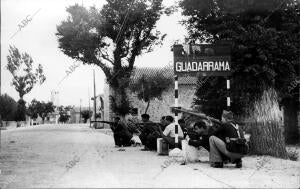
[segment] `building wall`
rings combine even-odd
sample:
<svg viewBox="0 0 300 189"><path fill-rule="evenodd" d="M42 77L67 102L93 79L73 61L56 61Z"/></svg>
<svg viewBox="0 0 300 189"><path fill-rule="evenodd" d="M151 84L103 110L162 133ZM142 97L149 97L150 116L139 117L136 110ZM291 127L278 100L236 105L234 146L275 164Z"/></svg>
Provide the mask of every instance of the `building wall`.
<svg viewBox="0 0 300 189"><path fill-rule="evenodd" d="M150 116L150 119L153 121L158 122L162 116L171 115L175 116L171 113L170 108L174 106L174 88L175 87L171 86L170 87L167 91L163 92L162 98L161 100L157 99L155 99L151 101L147 112ZM179 85L179 106L183 107L184 108L189 108L191 107L195 91L195 89L194 85ZM128 96L130 101L133 108L138 108L138 118L144 113L147 105L148 104L138 99L134 93L128 92ZM107 85L104 90L104 100L105 108L104 106L105 111L104 112L105 120L112 120L111 118L113 117L112 113L109 107L109 100L108 96L109 92L109 88Z"/></svg>

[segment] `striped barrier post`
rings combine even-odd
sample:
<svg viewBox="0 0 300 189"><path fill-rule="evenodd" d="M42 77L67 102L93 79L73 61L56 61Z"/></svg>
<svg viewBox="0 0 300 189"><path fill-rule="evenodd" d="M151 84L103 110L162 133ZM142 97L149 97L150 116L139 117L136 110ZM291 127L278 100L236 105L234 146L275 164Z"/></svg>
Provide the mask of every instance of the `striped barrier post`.
<svg viewBox="0 0 300 189"><path fill-rule="evenodd" d="M230 98L230 94L229 96L230 92L230 81L227 77L227 106L228 112L230 109L231 101Z"/></svg>
<svg viewBox="0 0 300 189"><path fill-rule="evenodd" d="M178 113L179 112L175 111L175 148L178 148ZM174 88L175 92L175 108L178 108L178 77L179 76L175 75L175 90Z"/></svg>

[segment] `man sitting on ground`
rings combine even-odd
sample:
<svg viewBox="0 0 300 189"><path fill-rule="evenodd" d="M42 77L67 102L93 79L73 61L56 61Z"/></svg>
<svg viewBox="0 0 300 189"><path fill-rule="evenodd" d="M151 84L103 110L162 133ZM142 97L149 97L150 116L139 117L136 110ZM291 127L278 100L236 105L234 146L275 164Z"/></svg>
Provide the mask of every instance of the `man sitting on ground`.
<svg viewBox="0 0 300 189"><path fill-rule="evenodd" d="M168 125L162 133L162 131L160 127L158 127L160 132L160 134L164 141L169 144L169 147L170 149L175 148L175 127L176 123L174 123L174 118L171 116L166 116L165 120L167 121ZM181 126L177 123L178 127L178 147L181 148L181 140L183 140L184 136Z"/></svg>
<svg viewBox="0 0 300 189"><path fill-rule="evenodd" d="M157 126L151 121L150 120L150 116L147 114L142 114L141 117L142 117L143 127L142 131L139 137L140 137L141 140L143 145L144 145L144 149L142 150L156 150L156 138L158 138L159 134L157 128Z"/></svg>
<svg viewBox="0 0 300 189"><path fill-rule="evenodd" d="M237 168L241 168L242 166L242 162L241 158L247 153L248 149L246 144L242 147L244 147L239 153L228 150L229 145L231 141L233 142L238 140L240 141L245 140L244 136L242 131L235 122L233 118L233 113L228 111L223 111L222 117L222 121L223 123L214 134L214 136L209 137L210 151L209 159L212 167L219 168L223 168L223 160L222 155L224 155L229 158L230 158L232 163L235 163Z"/></svg>
<svg viewBox="0 0 300 189"><path fill-rule="evenodd" d="M196 147L200 147L201 146L207 150L208 152L209 150L209 137L211 136L209 130L210 130L204 121L199 121L201 122L196 122L194 125L194 131L195 131L197 135L189 139L187 139L189 145Z"/></svg>
<svg viewBox="0 0 300 189"><path fill-rule="evenodd" d="M115 117L114 123L110 125L113 132L114 139L116 147L126 146L130 146L131 144L130 139L131 141L132 135L128 130L125 124L120 121L120 117Z"/></svg>

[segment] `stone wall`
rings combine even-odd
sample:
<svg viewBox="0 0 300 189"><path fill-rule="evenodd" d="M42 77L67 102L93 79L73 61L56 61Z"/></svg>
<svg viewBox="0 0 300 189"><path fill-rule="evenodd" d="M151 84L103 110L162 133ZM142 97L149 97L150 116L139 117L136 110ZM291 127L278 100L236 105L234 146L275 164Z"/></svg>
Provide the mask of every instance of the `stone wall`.
<svg viewBox="0 0 300 189"><path fill-rule="evenodd" d="M151 121L153 121L158 122L162 116L170 115L175 116L170 112L170 107L174 107L174 88L170 86L170 87L167 91L163 92L162 99L155 99L151 101L147 112L150 116ZM178 101L180 106L184 108L189 108L191 107L195 91L195 89L193 85L179 85L179 97ZM144 113L147 106L147 103L140 100L136 97L136 94L130 93L129 94L129 99L131 103L131 104L134 108L138 108L138 118ZM179 117L181 116L180 114Z"/></svg>

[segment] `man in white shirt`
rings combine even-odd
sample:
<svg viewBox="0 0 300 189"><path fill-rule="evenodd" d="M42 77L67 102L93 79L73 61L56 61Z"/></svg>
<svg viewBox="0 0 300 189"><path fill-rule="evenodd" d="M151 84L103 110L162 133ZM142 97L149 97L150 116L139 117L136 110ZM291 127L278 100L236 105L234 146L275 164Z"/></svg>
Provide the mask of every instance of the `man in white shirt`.
<svg viewBox="0 0 300 189"><path fill-rule="evenodd" d="M168 124L164 131L162 133L160 126L159 128L161 135L165 142L167 142L169 144L169 148L174 148L175 146L175 125L174 118L171 116L166 116L166 118L165 119ZM181 140L183 140L184 136L181 126L177 123L178 127L178 144L180 148L181 146Z"/></svg>

